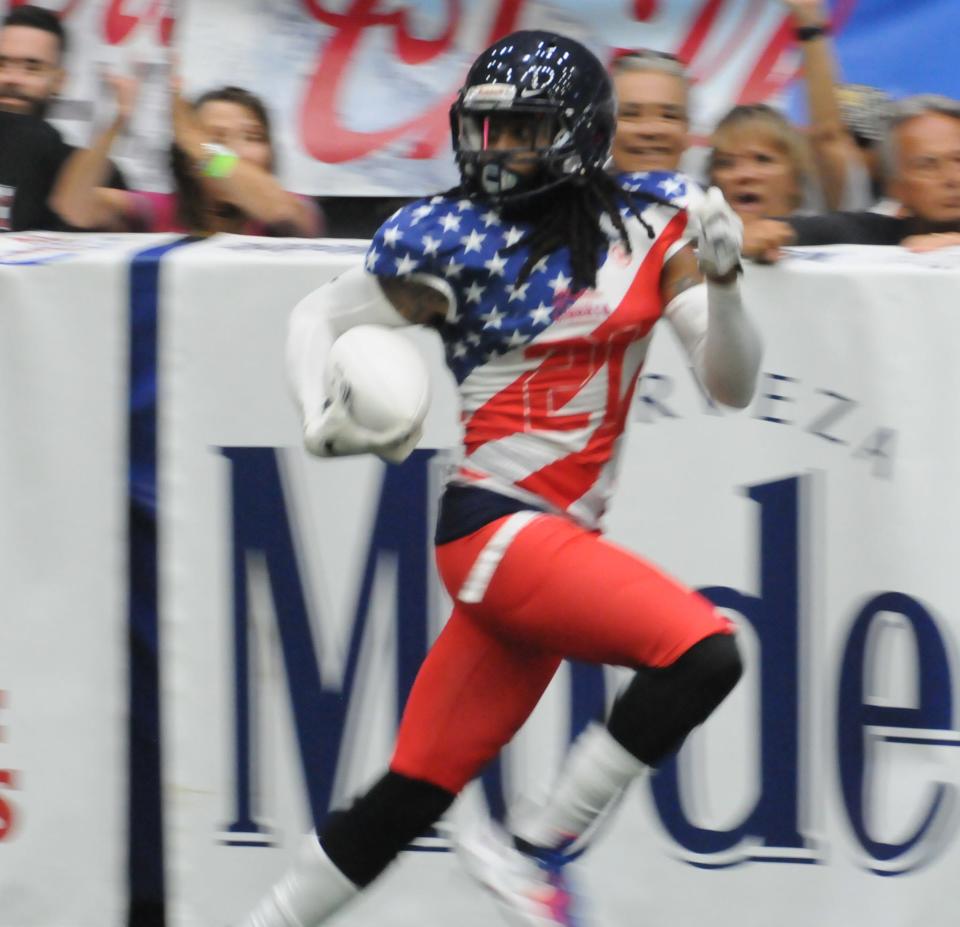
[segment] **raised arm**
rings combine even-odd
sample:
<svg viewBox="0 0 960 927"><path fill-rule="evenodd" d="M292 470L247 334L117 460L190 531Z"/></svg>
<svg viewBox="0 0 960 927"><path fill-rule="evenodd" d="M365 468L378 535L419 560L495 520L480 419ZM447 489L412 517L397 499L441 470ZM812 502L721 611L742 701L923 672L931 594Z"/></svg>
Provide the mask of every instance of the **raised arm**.
<svg viewBox="0 0 960 927"><path fill-rule="evenodd" d="M665 313L692 361L697 375L711 396L722 404L737 408L746 408L753 396L762 353L762 342L758 332L742 304L739 282L740 251L742 239L739 221L716 188L711 188L692 220L698 224L699 253L697 258L689 246L674 255L665 266L661 278L661 295L665 304Z"/></svg>
<svg viewBox="0 0 960 927"><path fill-rule="evenodd" d="M832 210L841 209L852 170L860 164L855 143L844 125L836 93L838 70L833 44L828 33L830 19L824 0L784 0L793 17L803 58L803 67L810 124L811 140L818 172L828 208Z"/></svg>
<svg viewBox="0 0 960 927"><path fill-rule="evenodd" d="M172 124L175 143L186 155L211 188L215 198L238 208L249 217L293 236L313 237L320 234L319 214L316 208L283 188L273 174L258 165L238 158L235 153L216 144L202 126L192 106L181 94L179 82L174 80L171 87Z"/></svg>
<svg viewBox="0 0 960 927"><path fill-rule="evenodd" d="M129 123L139 88L137 79L112 75L107 78L116 96L117 111L113 122L94 142L90 148L77 150L68 158L59 174L50 198L50 207L69 224L82 229L95 229L111 231L125 231L130 229L128 214L128 195L126 191L107 188L113 169L108 157L113 145Z"/></svg>

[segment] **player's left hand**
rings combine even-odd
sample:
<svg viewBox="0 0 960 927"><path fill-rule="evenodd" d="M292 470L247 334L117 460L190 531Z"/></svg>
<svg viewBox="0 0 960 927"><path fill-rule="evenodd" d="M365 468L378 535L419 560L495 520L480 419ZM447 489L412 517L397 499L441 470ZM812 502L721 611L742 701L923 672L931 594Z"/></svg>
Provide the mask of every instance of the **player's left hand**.
<svg viewBox="0 0 960 927"><path fill-rule="evenodd" d="M714 280L725 280L740 268L743 243L743 223L726 201L718 187L711 187L693 212L692 216L697 232L699 265L706 278Z"/></svg>

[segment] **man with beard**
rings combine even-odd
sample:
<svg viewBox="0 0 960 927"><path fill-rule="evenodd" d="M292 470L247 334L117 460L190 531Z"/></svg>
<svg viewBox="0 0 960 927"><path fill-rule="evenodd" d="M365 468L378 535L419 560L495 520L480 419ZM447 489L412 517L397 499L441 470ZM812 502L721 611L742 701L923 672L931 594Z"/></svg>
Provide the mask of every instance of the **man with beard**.
<svg viewBox="0 0 960 927"><path fill-rule="evenodd" d="M7 205L0 204L0 229L7 230L31 228L64 228L63 224L46 206L46 201L60 167L74 149L63 141L55 129L42 123L66 79L63 61L67 45L65 32L56 14L49 10L29 5L16 8L7 15L0 30L0 114L11 114L14 118L3 118L1 158L6 165L4 177L0 177L0 197ZM126 188L122 176L114 166L108 186ZM9 211L6 223L2 217L3 208Z"/></svg>

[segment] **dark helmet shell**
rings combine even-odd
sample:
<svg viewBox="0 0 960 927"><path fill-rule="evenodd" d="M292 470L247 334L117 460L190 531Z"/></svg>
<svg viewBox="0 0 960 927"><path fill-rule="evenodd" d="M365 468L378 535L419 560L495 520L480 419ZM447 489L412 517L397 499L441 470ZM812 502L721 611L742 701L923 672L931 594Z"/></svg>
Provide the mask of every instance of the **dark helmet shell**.
<svg viewBox="0 0 960 927"><path fill-rule="evenodd" d="M477 185L481 159L489 156L461 143L461 121L464 115L497 112L548 114L556 119L556 131L549 147L535 149L542 167L541 186L545 188L584 177L603 166L608 158L615 128L615 105L612 84L603 65L592 52L576 41L558 34L542 31L518 31L503 38L484 51L473 64L450 112L454 150L463 183L469 188Z"/></svg>

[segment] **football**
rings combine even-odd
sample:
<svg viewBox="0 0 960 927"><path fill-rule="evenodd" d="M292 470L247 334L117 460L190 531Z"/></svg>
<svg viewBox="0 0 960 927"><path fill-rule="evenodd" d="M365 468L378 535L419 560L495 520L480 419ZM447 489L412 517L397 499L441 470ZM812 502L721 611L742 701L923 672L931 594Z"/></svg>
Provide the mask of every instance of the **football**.
<svg viewBox="0 0 960 927"><path fill-rule="evenodd" d="M339 396L350 416L356 423L375 432L399 429L411 431L421 425L428 411L430 395L428 368L418 349L408 338L394 330L376 325L360 325L346 331L335 340L328 356L324 374L324 384L328 397Z"/></svg>

